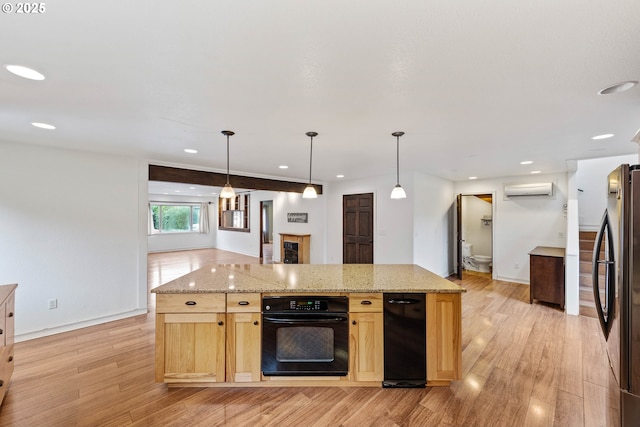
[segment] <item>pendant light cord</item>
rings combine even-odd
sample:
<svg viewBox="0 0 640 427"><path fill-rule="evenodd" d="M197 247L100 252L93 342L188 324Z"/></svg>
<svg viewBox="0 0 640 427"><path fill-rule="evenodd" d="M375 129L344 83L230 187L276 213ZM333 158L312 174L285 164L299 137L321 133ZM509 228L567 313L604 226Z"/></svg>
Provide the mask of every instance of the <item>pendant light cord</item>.
<svg viewBox="0 0 640 427"><path fill-rule="evenodd" d="M226 135L227 139L227 180L226 184L229 185L229 135Z"/></svg>
<svg viewBox="0 0 640 427"><path fill-rule="evenodd" d="M311 185L312 169L312 160L313 142L313 136L311 136L310 139L311 139L310 152L310 168L309 177L309 185Z"/></svg>
<svg viewBox="0 0 640 427"><path fill-rule="evenodd" d="M399 185L399 136L395 137L397 138L397 185Z"/></svg>

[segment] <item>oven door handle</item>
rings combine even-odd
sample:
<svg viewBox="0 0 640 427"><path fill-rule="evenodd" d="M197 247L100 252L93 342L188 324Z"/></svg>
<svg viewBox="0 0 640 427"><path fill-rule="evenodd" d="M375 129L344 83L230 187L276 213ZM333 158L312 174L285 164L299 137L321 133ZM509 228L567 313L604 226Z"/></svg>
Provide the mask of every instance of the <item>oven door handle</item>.
<svg viewBox="0 0 640 427"><path fill-rule="evenodd" d="M289 324L312 323L338 323L346 321L348 319L345 317L327 317L305 318L295 318L287 317L283 318L277 317L264 317L262 321L278 324Z"/></svg>

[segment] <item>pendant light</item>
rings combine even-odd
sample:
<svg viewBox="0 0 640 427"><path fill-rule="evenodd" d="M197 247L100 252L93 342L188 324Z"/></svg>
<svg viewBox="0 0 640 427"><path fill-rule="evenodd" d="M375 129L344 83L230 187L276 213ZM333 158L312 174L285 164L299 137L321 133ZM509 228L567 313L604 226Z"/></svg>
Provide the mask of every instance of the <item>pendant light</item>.
<svg viewBox="0 0 640 427"><path fill-rule="evenodd" d="M306 135L311 138L310 155L309 178L309 182L304 191L302 197L305 198L317 198L317 193L315 187L311 183L312 158L313 144L313 138L319 134L316 132L306 132Z"/></svg>
<svg viewBox="0 0 640 427"><path fill-rule="evenodd" d="M224 130L223 129L222 134L226 136L227 142L227 181L220 194L220 197L226 199L235 198L235 191L231 186L229 182L229 137L234 135L234 131Z"/></svg>
<svg viewBox="0 0 640 427"><path fill-rule="evenodd" d="M391 195L391 199L399 199L406 198L406 194L399 182L399 138L405 134L401 131L392 132L392 136L395 136L397 140L397 184L393 189Z"/></svg>

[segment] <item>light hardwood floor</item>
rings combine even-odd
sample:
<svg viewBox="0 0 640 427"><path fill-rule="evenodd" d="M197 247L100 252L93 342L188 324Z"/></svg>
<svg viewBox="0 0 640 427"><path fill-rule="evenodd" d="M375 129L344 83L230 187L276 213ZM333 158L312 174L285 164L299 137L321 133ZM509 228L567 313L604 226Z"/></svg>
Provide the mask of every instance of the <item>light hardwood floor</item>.
<svg viewBox="0 0 640 427"><path fill-rule="evenodd" d="M603 426L607 391L606 358L596 319L566 315L556 308L540 304L528 305L528 286L492 280L480 275L466 274L461 284L469 291L463 295L463 379L445 388L406 389L358 388L305 388L169 389L163 384L154 384L154 298L149 298L150 314L15 344L15 375L0 413L0 426L355 426ZM257 263L258 259L217 250L203 250L149 255L149 288L209 263Z"/></svg>

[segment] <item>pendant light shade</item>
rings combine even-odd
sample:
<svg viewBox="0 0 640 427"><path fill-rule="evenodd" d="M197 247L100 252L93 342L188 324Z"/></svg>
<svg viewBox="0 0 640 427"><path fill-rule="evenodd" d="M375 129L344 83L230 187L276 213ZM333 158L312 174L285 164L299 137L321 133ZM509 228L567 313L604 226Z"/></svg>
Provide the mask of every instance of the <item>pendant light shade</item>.
<svg viewBox="0 0 640 427"><path fill-rule="evenodd" d="M310 155L309 178L309 182L304 191L302 197L305 198L317 198L317 193L315 187L311 183L312 160L313 142L313 138L319 134L316 132L306 132L306 135L310 137L311 141L310 150Z"/></svg>
<svg viewBox="0 0 640 427"><path fill-rule="evenodd" d="M406 194L399 182L399 138L405 134L401 131L392 132L392 136L395 136L397 140L397 184L393 189L391 195L391 199L399 199L406 198Z"/></svg>
<svg viewBox="0 0 640 427"><path fill-rule="evenodd" d="M235 191L231 186L229 182L229 137L234 135L234 131L224 130L223 129L222 134L226 136L227 142L227 181L220 194L220 197L225 199L234 198L235 196Z"/></svg>

